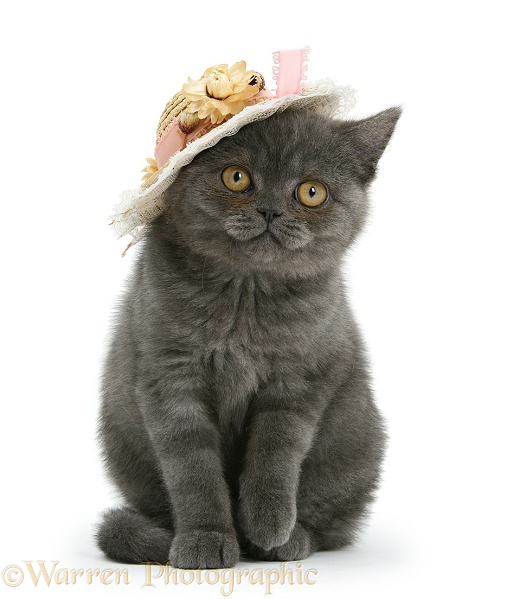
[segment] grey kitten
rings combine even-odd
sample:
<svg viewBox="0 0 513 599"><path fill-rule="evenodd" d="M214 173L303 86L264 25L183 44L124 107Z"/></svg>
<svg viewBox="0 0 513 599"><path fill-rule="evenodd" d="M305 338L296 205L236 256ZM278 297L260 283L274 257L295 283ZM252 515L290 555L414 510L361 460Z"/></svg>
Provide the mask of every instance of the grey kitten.
<svg viewBox="0 0 513 599"><path fill-rule="evenodd" d="M372 398L364 347L348 305L340 268L342 257L363 226L367 210L367 189L401 112L393 107L365 120L342 122L292 107L261 122L252 123L194 158L167 191L165 212L151 224L118 312L103 375L99 434L108 473L124 497L127 506L106 511L97 532L98 546L112 559L128 563L159 562L186 569L232 567L243 556L267 560L301 560L318 550L340 548L353 540L378 483L385 442L383 422Z"/></svg>

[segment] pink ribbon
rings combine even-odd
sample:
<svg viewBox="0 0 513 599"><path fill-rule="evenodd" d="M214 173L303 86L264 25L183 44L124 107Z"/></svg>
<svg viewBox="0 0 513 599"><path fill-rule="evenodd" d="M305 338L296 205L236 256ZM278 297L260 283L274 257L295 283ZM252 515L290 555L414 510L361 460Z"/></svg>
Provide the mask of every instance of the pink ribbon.
<svg viewBox="0 0 513 599"><path fill-rule="evenodd" d="M305 73L307 69L306 61L308 61L309 47L300 49L280 51L273 53L274 59L273 77L277 82L276 97L282 97L286 95L300 93L302 83L305 79Z"/></svg>

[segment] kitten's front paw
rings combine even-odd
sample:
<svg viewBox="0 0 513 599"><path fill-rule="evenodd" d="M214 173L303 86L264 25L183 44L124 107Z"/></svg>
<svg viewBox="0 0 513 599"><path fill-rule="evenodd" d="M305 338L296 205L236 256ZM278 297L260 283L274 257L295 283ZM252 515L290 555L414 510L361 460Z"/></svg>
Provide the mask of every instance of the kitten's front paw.
<svg viewBox="0 0 513 599"><path fill-rule="evenodd" d="M169 562L171 566L186 569L212 569L233 567L239 560L239 547L235 534L212 531L193 531L185 533L177 533L173 540L169 555Z"/></svg>
<svg viewBox="0 0 513 599"><path fill-rule="evenodd" d="M297 521L296 524L288 540L284 545L276 547L270 550L265 550L251 543L245 548L245 554L258 560L277 561L292 561L303 560L310 556L314 548L312 542L310 533Z"/></svg>
<svg viewBox="0 0 513 599"><path fill-rule="evenodd" d="M264 550L268 550L285 544L288 540L296 522L296 504L287 497L275 496L264 496L256 493L249 499L241 499L239 510L239 523L244 533L251 542Z"/></svg>

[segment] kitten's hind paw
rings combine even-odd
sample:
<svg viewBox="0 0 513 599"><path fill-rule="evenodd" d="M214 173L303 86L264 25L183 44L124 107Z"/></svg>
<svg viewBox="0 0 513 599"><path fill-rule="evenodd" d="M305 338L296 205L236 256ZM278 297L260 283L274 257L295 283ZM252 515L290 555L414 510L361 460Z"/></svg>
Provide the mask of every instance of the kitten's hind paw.
<svg viewBox="0 0 513 599"><path fill-rule="evenodd" d="M245 549L244 553L248 556L259 560L272 561L293 561L305 559L311 555L314 549L313 548L310 533L299 523L297 522L287 542L281 546L275 547L269 550L265 550L249 542Z"/></svg>
<svg viewBox="0 0 513 599"><path fill-rule="evenodd" d="M172 531L159 526L153 521L132 508L124 507L106 511L96 533L96 540L99 547L109 558L124 563L138 563L151 562L166 563L172 540Z"/></svg>
<svg viewBox="0 0 513 599"><path fill-rule="evenodd" d="M173 540L169 556L169 562L171 566L186 569L212 569L233 567L239 560L239 547L235 534L212 531L193 531L185 533L178 533Z"/></svg>

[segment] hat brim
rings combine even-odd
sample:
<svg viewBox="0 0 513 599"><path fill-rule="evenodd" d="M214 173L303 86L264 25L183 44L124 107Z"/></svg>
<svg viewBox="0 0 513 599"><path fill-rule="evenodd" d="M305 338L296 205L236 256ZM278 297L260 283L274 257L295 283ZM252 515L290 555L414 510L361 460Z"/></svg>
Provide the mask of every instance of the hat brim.
<svg viewBox="0 0 513 599"><path fill-rule="evenodd" d="M132 235L134 243L144 236L146 226L163 212L163 201L162 194L175 180L181 168L190 163L198 153L217 144L220 139L234 134L247 124L265 119L292 106L296 108L303 108L335 118L344 118L354 105L356 100L355 90L348 86L338 86L330 80L322 80L305 85L301 93L272 98L247 107L224 123L216 127L203 136L191 142L182 150L173 155L154 177L150 184L144 187L123 192L111 218L110 225L118 238L128 234Z"/></svg>

